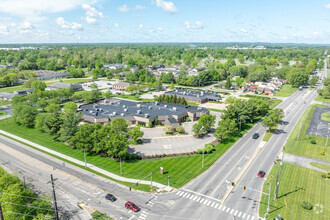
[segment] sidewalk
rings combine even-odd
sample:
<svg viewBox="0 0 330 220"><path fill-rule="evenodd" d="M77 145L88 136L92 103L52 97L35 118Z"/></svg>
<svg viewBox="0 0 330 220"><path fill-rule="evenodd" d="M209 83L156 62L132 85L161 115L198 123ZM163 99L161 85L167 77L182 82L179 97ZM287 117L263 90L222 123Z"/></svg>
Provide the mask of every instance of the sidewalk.
<svg viewBox="0 0 330 220"><path fill-rule="evenodd" d="M27 144L56 156L82 166L86 166L84 162L73 158L55 151L42 146L22 138L11 134L0 129L0 133L17 140ZM122 177L102 169L91 164L87 163L87 167L95 171L103 174L111 178L115 179L119 181L135 183L139 181L138 179L134 179ZM159 188L161 188L169 192L174 188L170 187L169 187L165 185L152 181L153 186L155 186ZM144 180L139 182L141 184L150 185L150 181L146 181Z"/></svg>
<svg viewBox="0 0 330 220"><path fill-rule="evenodd" d="M325 173L328 171L310 165L311 162L313 162L330 166L330 162L325 161L317 159L300 156L286 153L284 155L283 161L289 163L296 165L297 165L311 169L321 172Z"/></svg>

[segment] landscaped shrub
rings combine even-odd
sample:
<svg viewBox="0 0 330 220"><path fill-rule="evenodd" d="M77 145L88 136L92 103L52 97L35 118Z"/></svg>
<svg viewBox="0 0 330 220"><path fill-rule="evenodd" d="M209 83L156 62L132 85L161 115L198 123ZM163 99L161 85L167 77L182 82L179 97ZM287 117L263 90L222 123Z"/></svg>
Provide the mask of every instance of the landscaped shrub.
<svg viewBox="0 0 330 220"><path fill-rule="evenodd" d="M324 178L326 178L327 174L326 173L322 173L321 176Z"/></svg>
<svg viewBox="0 0 330 220"><path fill-rule="evenodd" d="M313 205L311 203L304 201L302 203L302 207L307 210L309 210L313 209Z"/></svg>
<svg viewBox="0 0 330 220"><path fill-rule="evenodd" d="M311 144L316 144L316 140L314 139L312 139L311 142Z"/></svg>
<svg viewBox="0 0 330 220"><path fill-rule="evenodd" d="M321 156L322 155L325 155L325 151L320 151Z"/></svg>
<svg viewBox="0 0 330 220"><path fill-rule="evenodd" d="M203 153L202 149L197 149L197 154L202 154Z"/></svg>

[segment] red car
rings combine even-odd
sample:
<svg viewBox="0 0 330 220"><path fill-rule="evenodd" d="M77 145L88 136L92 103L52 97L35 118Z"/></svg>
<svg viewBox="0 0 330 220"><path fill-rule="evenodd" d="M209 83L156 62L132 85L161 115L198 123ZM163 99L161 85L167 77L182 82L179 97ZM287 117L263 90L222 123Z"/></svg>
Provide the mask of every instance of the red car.
<svg viewBox="0 0 330 220"><path fill-rule="evenodd" d="M125 207L134 211L135 212L141 211L140 210L140 208L136 205L133 203L129 201L125 204Z"/></svg>
<svg viewBox="0 0 330 220"><path fill-rule="evenodd" d="M257 176L263 178L265 175L265 171L261 170L259 171Z"/></svg>

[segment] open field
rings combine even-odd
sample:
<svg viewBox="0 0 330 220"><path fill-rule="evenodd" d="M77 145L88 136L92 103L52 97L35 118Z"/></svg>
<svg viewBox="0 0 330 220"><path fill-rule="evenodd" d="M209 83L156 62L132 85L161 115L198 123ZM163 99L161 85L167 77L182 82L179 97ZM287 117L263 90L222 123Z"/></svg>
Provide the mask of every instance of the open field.
<svg viewBox="0 0 330 220"><path fill-rule="evenodd" d="M330 172L330 166L318 163L311 162L310 164L315 167L326 170L326 171Z"/></svg>
<svg viewBox="0 0 330 220"><path fill-rule="evenodd" d="M316 101L322 102L325 103L330 103L330 99L326 99L324 96L318 95L315 100Z"/></svg>
<svg viewBox="0 0 330 220"><path fill-rule="evenodd" d="M182 186L210 167L217 159L239 139L239 137L235 137L228 141L216 146L216 151L211 154L204 155L204 168L201 167L202 159L202 155L195 155L172 157L157 159L141 160L122 162L123 177L140 179L146 176L152 172L154 181L167 185L167 176L170 176L171 180L170 185L177 188ZM0 121L0 125L1 129L56 151L82 161L84 160L83 151L72 148L60 142L54 141L52 136L41 132L36 129L19 126L15 123L11 117ZM87 154L87 161L92 164L110 172L120 175L120 165L117 161L98 155ZM250 124L242 130L243 135L246 131L254 125ZM160 167L164 167L165 174L163 176L159 171Z"/></svg>
<svg viewBox="0 0 330 220"><path fill-rule="evenodd" d="M327 146L325 146L326 142L326 138L324 137L314 136L306 134L308 128L314 112L316 106L325 107L321 105L311 105L306 111L300 119L293 130L285 146L284 147L284 151L287 153L308 157L319 159L327 161L330 161L330 155L329 151L330 145L330 141ZM311 143L312 139L316 141L316 145ZM321 151L325 151L325 155L320 154ZM298 134L299 132L299 138L297 141ZM299 131L301 125L301 131Z"/></svg>
<svg viewBox="0 0 330 220"><path fill-rule="evenodd" d="M321 116L321 120L325 121L330 122L330 113L322 113Z"/></svg>
<svg viewBox="0 0 330 220"><path fill-rule="evenodd" d="M8 114L8 112L0 111L0 116L3 116Z"/></svg>
<svg viewBox="0 0 330 220"><path fill-rule="evenodd" d="M284 84L280 90L280 91L275 92L274 96L283 97L288 97L292 95L296 90L297 92L297 88L293 88L292 86L288 84Z"/></svg>
<svg viewBox="0 0 330 220"><path fill-rule="evenodd" d="M277 173L280 169L280 163L275 164L270 173L267 177L267 181L271 182L270 210L270 214L266 219L271 219L275 218L277 214L281 214L283 219L316 220L327 220L330 215L330 196L326 196L330 191L330 186L329 181L321 177L321 173L310 169L286 163L283 164L278 192L278 199L273 201L274 195L274 187L276 183L276 177ZM264 217L267 209L268 195L262 194L259 210L259 216ZM314 209L308 210L304 209L300 204L304 201L308 202L313 205ZM263 188L263 192L268 193L269 187L268 183L266 181ZM291 208L292 210L292 217L291 214Z"/></svg>
<svg viewBox="0 0 330 220"><path fill-rule="evenodd" d="M0 100L0 106L2 106L11 104L11 102L10 101Z"/></svg>

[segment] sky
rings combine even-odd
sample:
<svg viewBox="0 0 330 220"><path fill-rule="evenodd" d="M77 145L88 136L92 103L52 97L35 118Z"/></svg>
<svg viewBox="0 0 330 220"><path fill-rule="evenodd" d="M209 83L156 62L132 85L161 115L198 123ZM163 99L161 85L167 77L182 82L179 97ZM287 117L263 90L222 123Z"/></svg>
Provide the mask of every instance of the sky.
<svg viewBox="0 0 330 220"><path fill-rule="evenodd" d="M330 44L330 0L0 0L0 44L13 43L130 43L165 42L254 42Z"/></svg>

